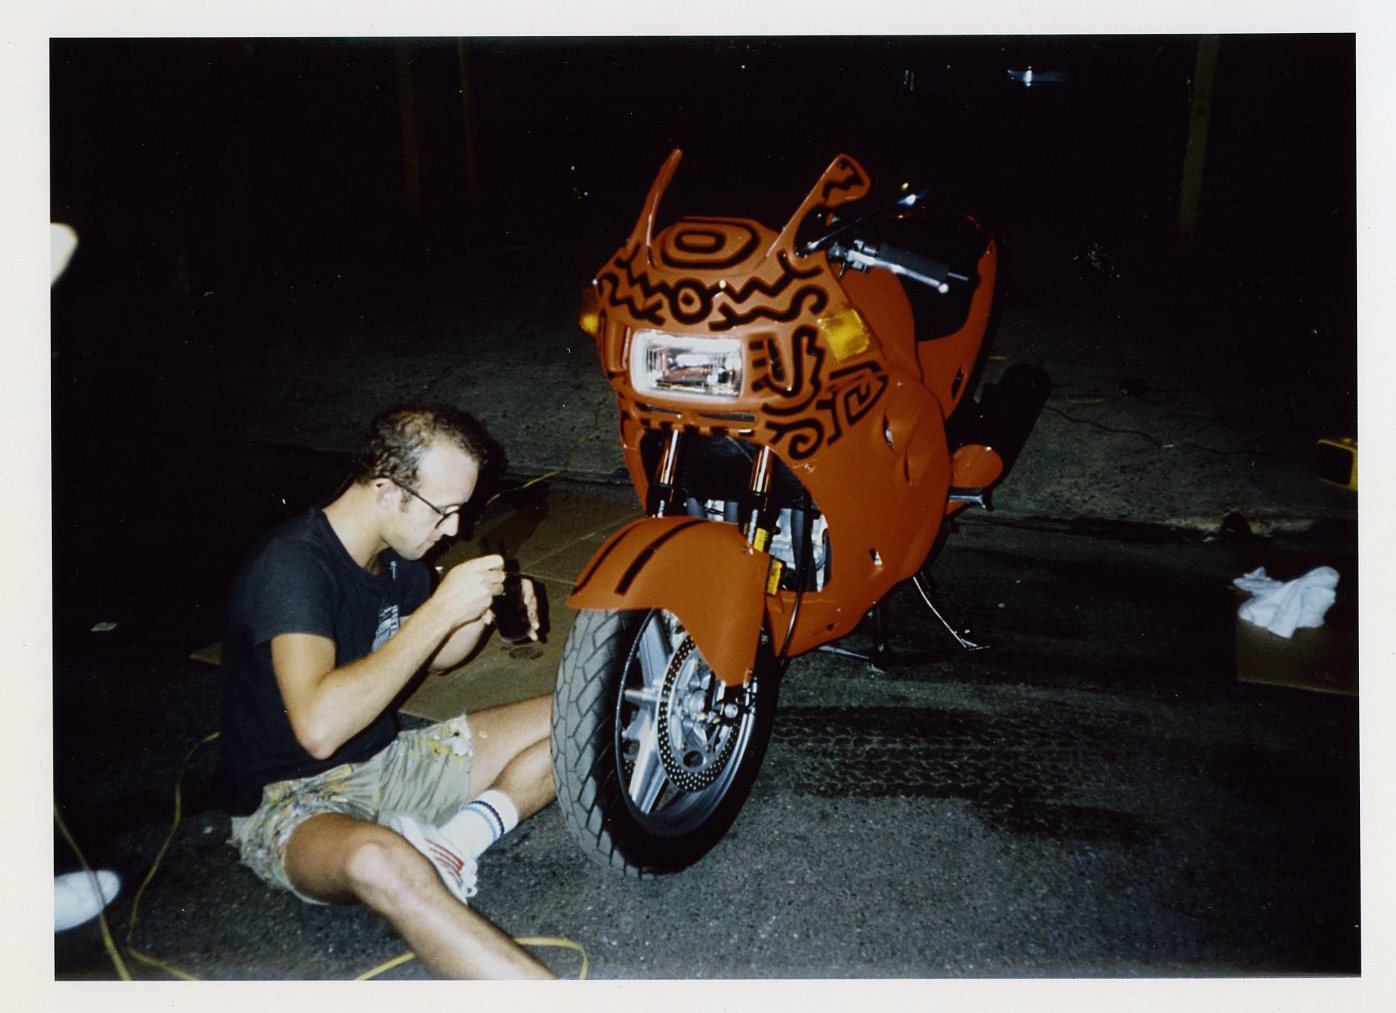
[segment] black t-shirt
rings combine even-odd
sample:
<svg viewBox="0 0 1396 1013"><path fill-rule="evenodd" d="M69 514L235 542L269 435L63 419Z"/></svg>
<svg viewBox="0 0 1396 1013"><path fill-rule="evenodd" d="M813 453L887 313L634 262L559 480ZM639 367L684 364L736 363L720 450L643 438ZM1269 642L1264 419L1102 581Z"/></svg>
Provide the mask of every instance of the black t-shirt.
<svg viewBox="0 0 1396 1013"><path fill-rule="evenodd" d="M271 638L284 633L309 633L333 639L338 667L369 654L396 632L400 623L430 595L428 568L385 549L380 558L382 575L372 574L356 563L339 540L324 514L317 509L278 525L257 546L233 583L221 662L223 691L217 782L226 807L232 815L247 815L259 805L263 786L276 781L310 776L343 763L364 761L389 744L397 732L396 712L390 707L325 760L317 760L302 748L294 736L273 672L270 650Z"/></svg>

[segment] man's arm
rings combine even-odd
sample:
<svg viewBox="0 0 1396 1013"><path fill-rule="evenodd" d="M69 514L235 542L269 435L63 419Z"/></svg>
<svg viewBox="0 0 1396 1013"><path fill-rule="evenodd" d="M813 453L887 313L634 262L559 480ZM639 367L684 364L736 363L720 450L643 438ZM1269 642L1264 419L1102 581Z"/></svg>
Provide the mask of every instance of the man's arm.
<svg viewBox="0 0 1396 1013"><path fill-rule="evenodd" d="M434 672L442 672L454 668L471 656L495 620L492 613L488 613L474 622L468 623L455 630L431 659L428 668ZM540 620L537 593L531 578L525 577L521 580L520 594L530 625L528 636L535 641L539 639Z"/></svg>
<svg viewBox="0 0 1396 1013"><path fill-rule="evenodd" d="M337 668L334 641L316 634L291 633L275 636L271 641L272 665L291 726L300 745L319 760L327 757L381 714L402 688L459 629L479 624L482 632L490 600L503 588L503 559L496 555L474 559L453 568L435 591L376 652Z"/></svg>
<svg viewBox="0 0 1396 1013"><path fill-rule="evenodd" d="M431 672L444 672L456 667L472 655L486 635L491 624L491 618L487 615L475 621L464 625L455 630L429 659L428 668Z"/></svg>

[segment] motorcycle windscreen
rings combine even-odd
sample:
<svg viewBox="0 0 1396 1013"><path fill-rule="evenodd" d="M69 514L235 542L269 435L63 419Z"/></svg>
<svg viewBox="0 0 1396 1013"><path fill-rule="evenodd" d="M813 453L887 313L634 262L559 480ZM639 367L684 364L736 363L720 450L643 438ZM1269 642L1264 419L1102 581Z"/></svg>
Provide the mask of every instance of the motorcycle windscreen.
<svg viewBox="0 0 1396 1013"><path fill-rule="evenodd" d="M764 613L764 597L771 556L752 547L736 526L694 517L641 518L618 531L601 548L578 580L567 602L574 609L634 609L663 608L673 613L691 636L698 651L722 683L735 686L744 683L753 669Z"/></svg>

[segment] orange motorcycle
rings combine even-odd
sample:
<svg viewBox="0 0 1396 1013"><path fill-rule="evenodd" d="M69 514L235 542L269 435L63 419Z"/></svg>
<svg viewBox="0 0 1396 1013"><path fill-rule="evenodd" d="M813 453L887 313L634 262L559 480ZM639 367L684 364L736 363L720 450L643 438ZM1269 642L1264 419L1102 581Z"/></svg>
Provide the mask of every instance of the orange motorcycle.
<svg viewBox="0 0 1396 1013"><path fill-rule="evenodd" d="M850 635L902 581L918 581L951 515L984 499L1005 469L1003 448L981 438L948 438L947 423L971 387L993 303L998 252L991 236L973 218L922 213L922 196L904 188L880 201L864 168L845 154L834 159L780 232L739 217L685 217L658 229L659 203L681 160L676 149L660 170L633 231L584 292L581 319L618 399L619 431L628 472L647 514L613 535L583 570L567 602L579 612L565 644L553 699L552 759L560 806L568 829L595 860L632 875L679 871L702 857L728 830L749 792L772 732L778 687L789 659Z"/></svg>

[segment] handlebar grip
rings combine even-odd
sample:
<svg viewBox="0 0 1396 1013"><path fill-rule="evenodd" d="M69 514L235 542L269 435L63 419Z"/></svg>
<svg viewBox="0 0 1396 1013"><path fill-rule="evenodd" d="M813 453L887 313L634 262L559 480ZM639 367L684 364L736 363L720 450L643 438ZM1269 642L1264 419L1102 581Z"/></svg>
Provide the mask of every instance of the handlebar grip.
<svg viewBox="0 0 1396 1013"><path fill-rule="evenodd" d="M948 290L950 280L969 280L962 276L954 274L948 265L927 256L882 243L873 253L875 257L887 263L896 273L903 274L932 287L943 293Z"/></svg>

